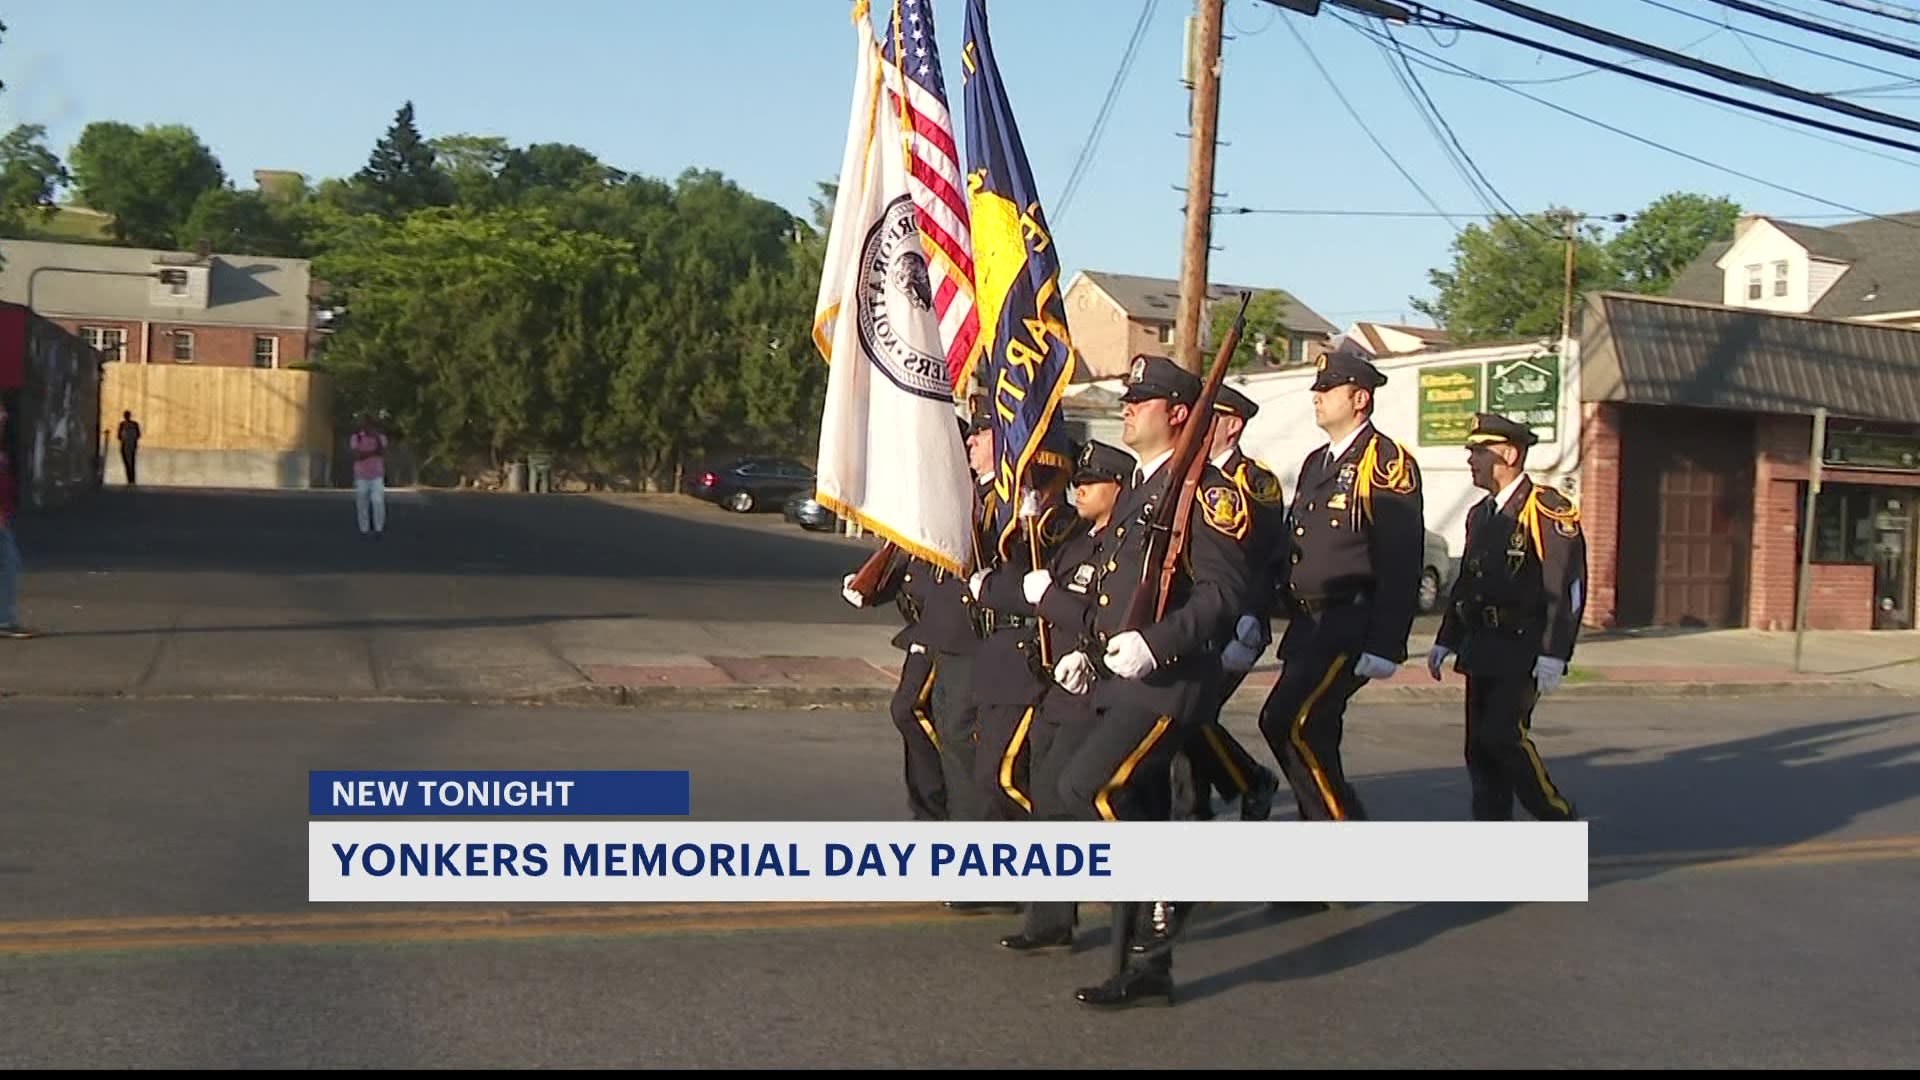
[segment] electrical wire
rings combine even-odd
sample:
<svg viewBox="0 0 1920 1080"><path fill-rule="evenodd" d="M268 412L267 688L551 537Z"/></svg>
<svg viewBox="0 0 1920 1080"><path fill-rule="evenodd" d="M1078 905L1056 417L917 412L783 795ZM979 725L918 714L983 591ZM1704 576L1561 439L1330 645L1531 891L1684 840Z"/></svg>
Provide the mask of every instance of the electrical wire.
<svg viewBox="0 0 1920 1080"><path fill-rule="evenodd" d="M1911 82L1912 78L1906 74L1814 49L1807 46L1753 31L1736 28L1728 24L1726 28L1742 38L1750 37L1844 64ZM1641 0L1641 2L1666 11L1713 25L1713 21L1706 16L1669 5L1659 0ZM1759 58L1749 48L1748 53L1760 64Z"/></svg>
<svg viewBox="0 0 1920 1080"><path fill-rule="evenodd" d="M1894 40L1869 36L1839 24L1818 22L1783 10L1775 10L1742 0L1709 0L1724 7L1832 38L1898 55L1910 59L1920 60L1920 50Z"/></svg>
<svg viewBox="0 0 1920 1080"><path fill-rule="evenodd" d="M1905 22L1911 24L1920 25L1920 12L1895 6L1863 2L1863 0L1824 0L1831 5L1875 15L1892 20Z"/></svg>
<svg viewBox="0 0 1920 1080"><path fill-rule="evenodd" d="M1871 122L1920 133L1920 121L1863 107L1850 102L1833 99L1778 82L1714 64L1581 23L1510 0L1473 0L1523 20L1592 42L1635 54L1663 60L1671 65L1749 89L1762 91ZM1480 25L1479 31L1513 39L1513 34Z"/></svg>
<svg viewBox="0 0 1920 1080"><path fill-rule="evenodd" d="M1518 88L1489 78L1463 66L1436 56L1402 42L1400 47L1436 68L1484 82L1570 117L1649 147L1729 175L1802 199L1848 212L1858 218L1871 218L1920 229L1920 222L1879 214L1768 180L1667 145L1578 112ZM1335 12L1334 18L1370 38L1397 40L1389 33L1383 33Z"/></svg>
<svg viewBox="0 0 1920 1080"><path fill-rule="evenodd" d="M1049 219L1056 228L1063 219L1084 176L1093 162L1097 147L1120 91L1134 63L1157 4L1159 0L1144 0L1141 11L1095 120L1077 156Z"/></svg>
<svg viewBox="0 0 1920 1080"><path fill-rule="evenodd" d="M1287 19L1284 23L1300 47L1356 124L1395 169L1434 211L1444 218L1448 218L1448 224L1458 231L1459 225L1440 209L1439 205L1373 132L1347 98L1294 24L1295 20Z"/></svg>

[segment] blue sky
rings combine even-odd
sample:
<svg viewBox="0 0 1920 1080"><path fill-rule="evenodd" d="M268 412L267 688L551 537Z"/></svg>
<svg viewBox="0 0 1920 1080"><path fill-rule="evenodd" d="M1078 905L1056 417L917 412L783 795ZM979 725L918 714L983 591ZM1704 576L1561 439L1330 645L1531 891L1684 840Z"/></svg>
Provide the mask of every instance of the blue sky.
<svg viewBox="0 0 1920 1080"><path fill-rule="evenodd" d="M690 166L718 169L753 191L804 214L815 181L833 175L842 151L854 45L847 0L579 0L534 4L487 0L337 0L322 6L207 0L182 8L121 0L65 0L7 9L0 51L0 123L41 122L63 156L90 120L192 125L243 188L256 168L293 168L317 178L356 171L405 98L428 136L465 132L580 144L621 169L669 177ZM1081 268L1176 276L1188 149L1180 43L1192 0L1160 0L1074 200L1062 207L1059 195L1094 123L1143 7L1143 0L989 0L996 49L1068 275ZM1486 214L1373 41L1334 17L1304 18L1253 0L1228 0L1217 187L1223 208L1433 212L1360 129L1313 60L1442 211ZM1920 207L1918 155L1796 129L1483 35L1398 28L1402 44L1637 135L1828 201L1876 214ZM1825 224L1854 214L1684 160L1553 111L1487 82L1415 66L1421 85L1478 168L1509 203L1526 211L1559 204L1592 213L1632 212L1669 190L1727 194L1749 209ZM1209 275L1215 281L1287 288L1332 321L1418 319L1407 298L1428 295L1427 269L1447 265L1454 226L1440 219L1265 214L1220 217ZM1809 90L1831 91L1920 79L1920 63L1736 13L1706 0L1533 0L1535 6ZM1435 0L1441 11L1618 62L1632 58L1520 22L1473 0ZM1769 4L1920 43L1920 29L1820 0L1769 0ZM958 60L966 6L959 0L934 0L956 124L964 117ZM1856 128L1863 122L1641 61L1636 68ZM1920 116L1920 85L1846 100L1906 116ZM1878 133L1920 143L1920 134L1875 126ZM1884 71L1809 55L1811 48Z"/></svg>

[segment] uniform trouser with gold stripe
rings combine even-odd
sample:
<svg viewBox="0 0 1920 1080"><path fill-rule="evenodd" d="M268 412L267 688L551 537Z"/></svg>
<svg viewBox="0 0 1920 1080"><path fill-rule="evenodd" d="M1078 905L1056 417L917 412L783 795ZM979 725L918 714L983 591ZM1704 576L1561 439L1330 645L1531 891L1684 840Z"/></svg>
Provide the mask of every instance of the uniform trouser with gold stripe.
<svg viewBox="0 0 1920 1080"><path fill-rule="evenodd" d="M1345 710L1350 697L1368 681L1352 673L1359 650L1333 650L1312 641L1285 658L1283 670L1261 712L1259 726L1274 753L1304 815L1311 820L1364 820L1367 815L1357 793L1345 777L1341 754Z"/></svg>
<svg viewBox="0 0 1920 1080"><path fill-rule="evenodd" d="M1576 812L1568 799L1555 787L1530 736L1531 718L1539 696L1537 683L1530 674L1467 676L1465 756L1472 785L1472 815L1475 820L1512 820L1515 799L1538 821L1573 821Z"/></svg>
<svg viewBox="0 0 1920 1080"><path fill-rule="evenodd" d="M976 706L977 743L975 747L973 784L984 806L985 821L1021 820L1032 816L1034 800L1029 776L1031 769L1030 739L1036 708L1026 704L982 703Z"/></svg>
<svg viewBox="0 0 1920 1080"><path fill-rule="evenodd" d="M903 740L905 781L910 812L915 820L945 820L947 816L947 798L938 740L932 717L931 706L935 670L933 656L923 649L909 648L903 663L900 681L891 700L891 716Z"/></svg>
<svg viewBox="0 0 1920 1080"><path fill-rule="evenodd" d="M1173 814L1181 819L1207 819L1212 817L1211 806L1212 792L1218 791L1223 799L1245 798L1253 783L1271 774L1239 741L1219 723L1218 714L1231 699L1245 678L1247 672L1226 672L1216 706L1203 724L1186 739L1172 767Z"/></svg>
<svg viewBox="0 0 1920 1080"><path fill-rule="evenodd" d="M1083 820L1087 815L1076 812L1063 790L1062 775L1093 727L1094 715L1087 695L1069 695L1062 687L1050 685L1035 710L1027 739L1033 806L1032 817L1036 820ZM1026 904L1023 933L1032 938L1047 938L1071 933L1077 923L1077 903L1070 901L1039 901Z"/></svg>
<svg viewBox="0 0 1920 1080"><path fill-rule="evenodd" d="M1181 718L1122 703L1097 709L1089 732L1065 766L1061 780L1062 792L1079 816L1102 820L1165 820L1171 799L1168 789L1171 760L1194 729L1193 717ZM1145 922L1145 905L1136 901L1112 904L1113 970L1118 974L1131 962L1164 970L1172 966L1170 941L1138 958L1132 957L1131 948Z"/></svg>
<svg viewBox="0 0 1920 1080"><path fill-rule="evenodd" d="M971 684L974 659L973 655L938 652L934 654L935 671L932 704L932 716L938 740L949 819L959 821L984 821L985 805L974 782L977 711Z"/></svg>

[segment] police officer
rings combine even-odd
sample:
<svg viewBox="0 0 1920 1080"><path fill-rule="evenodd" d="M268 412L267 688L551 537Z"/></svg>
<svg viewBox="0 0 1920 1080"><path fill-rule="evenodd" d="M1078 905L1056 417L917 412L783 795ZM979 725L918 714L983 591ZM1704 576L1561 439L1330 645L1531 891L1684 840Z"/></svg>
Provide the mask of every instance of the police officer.
<svg viewBox="0 0 1920 1080"><path fill-rule="evenodd" d="M1242 820L1267 820L1279 780L1218 722L1218 713L1231 699L1271 639L1271 620L1275 604L1275 583L1286 510L1281 482L1273 472L1241 450L1240 436L1259 406L1234 387L1224 384L1217 391L1212 442L1208 452L1213 465L1239 488L1252 511L1253 523L1244 546L1248 562L1249 605L1236 626L1235 638L1223 652L1224 681L1214 708L1174 762L1172 783L1177 814L1202 819L1212 818L1212 793L1217 790L1223 799L1239 799Z"/></svg>
<svg viewBox="0 0 1920 1080"><path fill-rule="evenodd" d="M1342 766L1340 750L1347 702L1370 679L1390 679L1405 659L1423 566L1424 512L1420 473L1413 455L1373 426L1374 393L1387 378L1364 358L1340 353L1323 356L1312 390L1316 422L1330 441L1303 460L1288 520L1287 600L1291 617L1278 649L1281 673L1262 710L1259 724L1303 810L1313 819L1364 819L1367 815Z"/></svg>
<svg viewBox="0 0 1920 1080"><path fill-rule="evenodd" d="M1055 678L1069 693L1091 692L1094 720L1061 771L1061 794L1078 818L1098 820L1143 820L1165 816L1167 772L1172 757L1215 701L1221 684L1220 654L1246 604L1246 561L1241 547L1252 525L1251 510L1241 492L1209 462L1203 465L1186 541L1160 615L1133 629L1125 625L1137 587L1158 588L1161 568L1145 564L1155 506L1181 495L1182 479L1167 467L1184 424L1212 420L1191 414L1202 384L1166 357L1135 357L1123 403L1124 438L1140 459L1092 558L1098 572L1090 647L1066 655L1055 668ZM1113 973L1106 982L1078 990L1077 999L1091 1006L1127 1006L1156 997L1172 1000L1171 935L1162 936L1143 956L1130 955L1143 904L1114 905ZM1043 579L1039 604L1052 585Z"/></svg>
<svg viewBox="0 0 1920 1080"><path fill-rule="evenodd" d="M1071 476L1074 510L1082 526L1054 550L1044 578L1030 574L1021 584L1022 594L1039 598L1035 609L1059 657L1077 652L1090 656L1096 647L1093 615L1103 566L1094 559L1119 496L1135 465L1134 458L1122 449L1091 440L1081 449ZM1072 693L1055 681L1049 669L1046 688L1035 713L1029 737L1032 815L1035 820L1073 820L1084 817L1063 795L1061 776L1095 721L1090 693ZM1071 901L1029 902L1022 930L999 940L1002 947L1021 953L1072 946L1079 905Z"/></svg>
<svg viewBox="0 0 1920 1080"><path fill-rule="evenodd" d="M905 778L910 812L915 820L946 820L948 816L946 787L931 703L935 673L934 658L921 634L917 601L903 587L911 574L927 575L932 566L914 558L896 556L871 598L852 590L853 574L843 579L843 598L854 607L870 607L893 601L903 617L904 624L891 643L905 652L900 678L890 703L891 717L903 741Z"/></svg>
<svg viewBox="0 0 1920 1080"><path fill-rule="evenodd" d="M1022 593L1027 573L1047 566L1058 548L1085 527L1065 498L1065 471L1050 464L1029 469L1037 485L1032 495L1031 515L1017 512L1013 532L1000 550L1001 538L992 535L991 520L981 522L982 544L989 565L975 572L968 583L985 636L974 659L971 683L977 729L973 780L987 820L1018 820L1032 814L1030 733L1042 692L1051 684L1051 665L1059 657L1049 637L1041 632L1041 619ZM991 446L990 430L984 437Z"/></svg>
<svg viewBox="0 0 1920 1080"><path fill-rule="evenodd" d="M1468 513L1463 562L1427 664L1435 681L1450 656L1467 681L1465 757L1472 785L1471 813L1475 820L1512 820L1515 797L1536 820L1578 820L1576 808L1554 785L1530 737L1531 717L1540 696L1557 688L1570 662L1581 624L1587 553L1577 510L1557 489L1534 484L1525 473L1526 454L1537 438L1527 426L1496 414L1478 414L1467 440L1469 465L1475 485L1490 493Z"/></svg>

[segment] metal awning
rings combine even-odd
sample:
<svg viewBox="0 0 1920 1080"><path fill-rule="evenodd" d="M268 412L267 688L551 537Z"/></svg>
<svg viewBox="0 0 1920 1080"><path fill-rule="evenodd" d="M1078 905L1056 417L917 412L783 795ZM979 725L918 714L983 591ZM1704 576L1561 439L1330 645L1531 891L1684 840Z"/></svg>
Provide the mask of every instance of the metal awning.
<svg viewBox="0 0 1920 1080"><path fill-rule="evenodd" d="M1920 424L1920 330L1730 307L1624 293L1602 292L1588 295L1581 336L1581 400L1708 408L1756 413L1808 415L1822 405L1835 417Z"/></svg>

